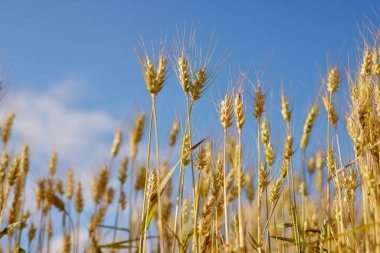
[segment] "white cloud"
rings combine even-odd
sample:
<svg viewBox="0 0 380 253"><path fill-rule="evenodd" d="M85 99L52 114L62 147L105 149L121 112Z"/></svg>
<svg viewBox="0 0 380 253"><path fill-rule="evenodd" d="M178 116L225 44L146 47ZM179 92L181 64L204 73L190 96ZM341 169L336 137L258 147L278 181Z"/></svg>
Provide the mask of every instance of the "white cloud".
<svg viewBox="0 0 380 253"><path fill-rule="evenodd" d="M46 175L51 151L58 151L58 174L65 175L67 167L72 167L76 174L75 179L82 181L83 186L89 186L92 174L104 163L108 163L115 129L119 126L118 121L107 112L96 109L86 109L82 106L86 99L85 92L86 86L78 79L68 79L51 85L49 89L40 91L31 89L10 92L6 96L0 108L0 115L6 116L11 111L15 112L16 116L12 130L12 148L15 153L21 151L21 145L26 144L30 145L31 163L30 175L27 185L27 191L34 195L36 179ZM33 208L33 200L28 198L26 207ZM90 192L85 187L84 197L90 197Z"/></svg>

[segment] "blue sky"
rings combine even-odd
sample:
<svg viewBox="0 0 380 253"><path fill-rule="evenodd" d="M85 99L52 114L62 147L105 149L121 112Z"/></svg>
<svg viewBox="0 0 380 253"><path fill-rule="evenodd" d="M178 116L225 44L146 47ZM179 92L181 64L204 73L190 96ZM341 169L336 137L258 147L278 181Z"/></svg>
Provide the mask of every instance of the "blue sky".
<svg viewBox="0 0 380 253"><path fill-rule="evenodd" d="M278 118L279 98L282 80L286 93L292 101L296 124L302 123L308 108L315 99L320 86L320 77L325 75L326 63L337 64L344 69L349 55L351 60L356 59L358 54L357 45L361 42L359 31L366 19L376 22L375 13L376 1L279 1L174 1L27 1L16 3L11 1L2 4L0 11L0 59L4 73L8 78L6 89L10 91L9 97L24 92L44 94L59 85L69 87L67 92L62 93L65 108L87 112L98 111L110 116L122 127L132 120L136 111L149 109L150 98L145 89L133 49L138 44L141 35L148 45L166 36L169 46L177 30L183 31L184 27L194 27L199 42L206 47L212 34L216 45L215 62L225 59L223 65L194 114L194 122L203 135L211 134L206 125L218 125L213 103L228 89L228 81L239 71L249 71L249 76L254 84L258 74L269 97L267 110L271 112L273 120ZM165 119L160 121L162 132L170 127L173 116L183 114L183 95L172 70L166 86L159 96L159 116ZM252 88L248 84L247 93L247 103L251 100ZM247 111L252 110L252 106L247 104Z"/></svg>
<svg viewBox="0 0 380 253"><path fill-rule="evenodd" d="M212 34L216 47L214 57L215 63L224 58L224 62L203 98L194 110L194 124L198 131L195 138L213 136L220 140L219 125L214 103L232 87L227 82L240 71L248 71L251 82L256 85L256 74L261 78L264 91L268 96L268 117L279 131L275 135L284 137L279 114L281 82L293 108L296 142L297 143L307 111L319 93L321 76L325 76L327 63L336 64L342 69L346 68L348 55L352 64L358 59L358 47L361 43L360 30L367 19L378 24L375 12L380 13L377 1L16 1L2 2L0 9L0 63L7 81L4 89L7 93L1 112L15 110L17 114L15 131L21 141L32 145L32 155L36 158L47 158L52 149L57 149L67 166L96 168L109 157L100 156L112 145L113 132L118 127L129 128L136 113L150 108L150 97L146 91L133 48L139 45L139 40L142 36L147 44L159 42L161 38L166 37L169 47L176 32L192 26L196 31L197 39L206 48ZM173 118L184 114L184 96L172 70L165 87L158 97L158 113L162 138L166 138ZM321 147L324 142L315 137L323 137L325 122L322 116L318 123L311 150ZM246 91L247 114L252 112L251 94L252 86L248 83ZM248 116L246 137L254 136L255 130L253 119ZM343 104L348 86L344 83L339 94L338 106ZM39 167L34 174L35 178L39 176ZM253 142L246 140L246 146ZM281 139L274 141L281 144Z"/></svg>

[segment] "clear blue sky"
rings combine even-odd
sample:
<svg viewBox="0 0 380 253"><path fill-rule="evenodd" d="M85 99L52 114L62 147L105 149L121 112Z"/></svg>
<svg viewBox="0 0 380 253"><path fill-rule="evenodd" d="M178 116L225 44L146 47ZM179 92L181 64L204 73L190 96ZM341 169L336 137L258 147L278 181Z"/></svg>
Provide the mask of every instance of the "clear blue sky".
<svg viewBox="0 0 380 253"><path fill-rule="evenodd" d="M191 26L197 31L198 39L206 46L212 33L217 44L215 60L226 59L211 87L194 113L194 124L202 130L199 137L214 133L204 125L218 126L217 117L212 103L227 90L228 78L239 70L250 70L250 79L255 82L257 72L263 81L264 90L273 97L268 108L275 119L279 117L279 97L282 79L286 93L290 97L296 118L294 122L303 122L307 109L315 99L320 86L320 76L325 74L327 61L345 67L349 53L351 60L356 59L358 54L357 45L361 42L359 30L367 16L371 21L379 22L375 17L376 1L16 1L9 1L1 3L0 14L0 60L9 79L8 85L14 95L26 89L39 93L49 89L55 84L68 79L80 80L81 87L70 89L68 96L81 96L67 106L92 111L101 110L124 123L133 118L133 113L138 109L149 109L150 99L146 91L133 50L141 35L148 44L166 36L170 42L178 27ZM161 129L167 133L174 115L183 114L183 94L172 71L165 88L158 98ZM252 111L251 96L252 90L248 86L247 109ZM248 134L253 135L252 123Z"/></svg>

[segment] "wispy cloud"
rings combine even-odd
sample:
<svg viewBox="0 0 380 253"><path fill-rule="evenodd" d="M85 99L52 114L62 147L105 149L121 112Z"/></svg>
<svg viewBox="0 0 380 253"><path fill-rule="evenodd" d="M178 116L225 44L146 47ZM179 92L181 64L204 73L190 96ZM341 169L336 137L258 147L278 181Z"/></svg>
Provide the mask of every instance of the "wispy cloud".
<svg viewBox="0 0 380 253"><path fill-rule="evenodd" d="M33 192L37 178L46 174L50 155L52 151L57 151L59 156L58 174L65 174L68 166L74 168L77 180L81 180L84 185L90 185L90 172L97 168L104 162L108 162L114 131L118 125L118 121L105 111L97 109L84 109L83 104L86 100L85 91L86 85L78 79L67 79L50 85L46 90L25 89L18 91L13 91L7 94L0 108L0 114L5 116L12 110L16 115L12 131L12 148L15 154L21 151L21 144L29 144L31 152L31 167L29 181L26 188ZM29 198L26 206L33 207L33 202ZM90 192L84 192L88 197Z"/></svg>

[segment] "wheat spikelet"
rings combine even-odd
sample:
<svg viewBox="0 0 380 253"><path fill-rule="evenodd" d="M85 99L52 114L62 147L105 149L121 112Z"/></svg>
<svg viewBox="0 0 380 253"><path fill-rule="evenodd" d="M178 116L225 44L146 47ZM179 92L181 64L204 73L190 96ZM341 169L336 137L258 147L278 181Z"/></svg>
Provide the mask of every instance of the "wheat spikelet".
<svg viewBox="0 0 380 253"><path fill-rule="evenodd" d="M178 66L178 73L179 80L183 90L184 90L185 94L188 94L190 90L190 79L188 61L183 54L178 58L177 62Z"/></svg>
<svg viewBox="0 0 380 253"><path fill-rule="evenodd" d="M329 122L333 125L334 128L338 128L337 127L338 116L336 111L332 102L329 101L326 94L326 96L323 96L322 99L326 110L328 114L328 118Z"/></svg>
<svg viewBox="0 0 380 253"><path fill-rule="evenodd" d="M202 243L201 246L201 253L206 253L210 251L208 251L211 240L211 236L209 232L206 236L205 235Z"/></svg>
<svg viewBox="0 0 380 253"><path fill-rule="evenodd" d="M264 192L265 189L269 183L268 178L269 175L268 174L264 165L261 165L260 169L258 171L258 185L259 191Z"/></svg>
<svg viewBox="0 0 380 253"><path fill-rule="evenodd" d="M37 228L35 227L34 223L30 223L32 224L30 225L27 237L28 237L28 240L29 246L34 239L36 234L36 232Z"/></svg>
<svg viewBox="0 0 380 253"><path fill-rule="evenodd" d="M252 203L254 199L254 195L253 179L252 175L250 171L248 171L245 175L245 184L247 196L248 200Z"/></svg>
<svg viewBox="0 0 380 253"><path fill-rule="evenodd" d="M175 144L177 140L179 129L179 123L178 119L175 119L173 122L170 132L169 139L169 145L173 147Z"/></svg>
<svg viewBox="0 0 380 253"><path fill-rule="evenodd" d="M59 211L64 213L65 211L65 205L63 201L57 196L52 192L47 192L47 196L46 196L49 203L51 205L57 208Z"/></svg>
<svg viewBox="0 0 380 253"><path fill-rule="evenodd" d="M135 190L138 191L144 189L146 176L145 170L147 170L143 167L139 167L138 171L137 172L137 178L135 184Z"/></svg>
<svg viewBox="0 0 380 253"><path fill-rule="evenodd" d="M380 76L380 63L377 63L373 65L372 68L372 73L375 77L379 78Z"/></svg>
<svg viewBox="0 0 380 253"><path fill-rule="evenodd" d="M48 169L49 175L51 177L53 177L54 176L56 172L56 168L57 164L58 154L55 152L54 151L51 155Z"/></svg>
<svg viewBox="0 0 380 253"><path fill-rule="evenodd" d="M157 70L157 74L156 79L158 89L157 93L162 89L166 76L167 59L163 56L165 55L160 54L159 59Z"/></svg>
<svg viewBox="0 0 380 253"><path fill-rule="evenodd" d="M16 157L10 168L8 175L8 185L10 186L14 185L15 181L17 177L17 175L19 171L20 162L20 158L18 157Z"/></svg>
<svg viewBox="0 0 380 253"><path fill-rule="evenodd" d="M255 92L254 101L254 117L259 120L261 119L261 117L265 110L264 105L265 107L265 95L262 93L260 84L259 84Z"/></svg>
<svg viewBox="0 0 380 253"><path fill-rule="evenodd" d="M6 176L6 172L10 163L10 156L6 153L2 156L0 166L0 182L3 184L5 180Z"/></svg>
<svg viewBox="0 0 380 253"><path fill-rule="evenodd" d="M46 195L45 180L44 178L40 178L37 183L36 198L36 204L38 209L42 208L43 201L45 200Z"/></svg>
<svg viewBox="0 0 380 253"><path fill-rule="evenodd" d="M147 197L148 195L149 205L151 206L157 199L157 180L158 174L157 176L157 171L153 170L150 173L148 180Z"/></svg>
<svg viewBox="0 0 380 253"><path fill-rule="evenodd" d="M271 190L270 199L270 200L273 205L278 198L279 198L282 184L283 182L283 180L281 178L277 180L276 181Z"/></svg>
<svg viewBox="0 0 380 253"><path fill-rule="evenodd" d="M207 159L206 152L206 148L202 146L202 147L199 148L198 157L197 155L196 164L197 162L196 168L200 171L204 169L207 165Z"/></svg>
<svg viewBox="0 0 380 253"><path fill-rule="evenodd" d="M308 161L308 171L310 174L314 174L316 165L316 160L314 156L311 156Z"/></svg>
<svg viewBox="0 0 380 253"><path fill-rule="evenodd" d="M109 205L113 202L114 196L114 189L111 187L109 187L106 194L105 200L107 205Z"/></svg>
<svg viewBox="0 0 380 253"><path fill-rule="evenodd" d="M2 134L2 141L5 146L8 143L11 133L13 123L15 116L15 115L13 112L7 116L3 129Z"/></svg>
<svg viewBox="0 0 380 253"><path fill-rule="evenodd" d="M119 206L122 211L125 210L126 204L126 196L124 191L121 191L119 199Z"/></svg>
<svg viewBox="0 0 380 253"><path fill-rule="evenodd" d="M81 213L83 210L84 203L82 193L82 187L80 182L78 182L76 187L75 194L75 209L77 213Z"/></svg>
<svg viewBox="0 0 380 253"><path fill-rule="evenodd" d="M224 100L221 101L220 106L220 113L219 111L220 118L219 118L222 125L225 130L229 128L232 124L232 114L231 99L228 94L226 94Z"/></svg>
<svg viewBox="0 0 380 253"><path fill-rule="evenodd" d="M290 124L291 114L291 112L289 108L289 102L286 98L282 89L281 96L281 113L284 120L287 124L288 125Z"/></svg>
<svg viewBox="0 0 380 253"><path fill-rule="evenodd" d="M52 239L53 235L53 225L52 218L50 217L47 223L46 228L46 233L48 240L48 245Z"/></svg>
<svg viewBox="0 0 380 253"><path fill-rule="evenodd" d="M193 101L196 101L200 99L202 94L204 93L205 88L208 74L207 73L205 68L200 68L197 72L193 83L190 90Z"/></svg>
<svg viewBox="0 0 380 253"><path fill-rule="evenodd" d="M372 63L371 65L372 57L371 52L367 51L365 51L363 57L363 62L361 68L361 72L359 73L363 76L367 76L371 75L371 73L372 67L371 69Z"/></svg>
<svg viewBox="0 0 380 253"><path fill-rule="evenodd" d="M30 146L24 145L22 149L21 160L21 164L22 170L25 175L28 173L29 169L29 147Z"/></svg>
<svg viewBox="0 0 380 253"><path fill-rule="evenodd" d="M143 135L145 120L145 116L146 115L142 114L136 119L134 130L130 139L130 148L131 156L132 158L136 157L138 144L141 140Z"/></svg>
<svg viewBox="0 0 380 253"><path fill-rule="evenodd" d="M53 181L54 183L54 190L52 190L56 192L60 195L64 195L64 190L63 183L61 179L58 178Z"/></svg>
<svg viewBox="0 0 380 253"><path fill-rule="evenodd" d="M182 205L181 218L183 223L186 224L188 222L189 218L189 206L190 202L188 198L185 198L183 201Z"/></svg>
<svg viewBox="0 0 380 253"><path fill-rule="evenodd" d="M331 68L328 75L327 86L327 90L332 93L336 92L340 84L340 76L337 68L335 67L333 68Z"/></svg>
<svg viewBox="0 0 380 253"><path fill-rule="evenodd" d="M236 123L238 129L242 129L243 126L245 122L244 107L243 101L243 97L241 93L241 91L239 91L236 95L234 101L234 111Z"/></svg>
<svg viewBox="0 0 380 253"><path fill-rule="evenodd" d="M306 120L304 126L302 134L300 143L300 147L303 149L305 149L309 142L310 134L316 119L319 111L319 108L315 103L310 110Z"/></svg>
<svg viewBox="0 0 380 253"><path fill-rule="evenodd" d="M203 237L207 234L210 229L212 221L213 215L213 209L216 203L216 199L215 196L210 196L207 201L202 210L201 217L201 218L198 223L198 232L201 237Z"/></svg>
<svg viewBox="0 0 380 253"><path fill-rule="evenodd" d="M264 152L265 150L265 158L266 162L269 167L272 167L275 159L275 156L272 145L271 143L267 143L269 144L265 145Z"/></svg>
<svg viewBox="0 0 380 253"><path fill-rule="evenodd" d="M71 200L73 196L74 192L74 173L72 169L70 169L67 171L67 175L66 192L66 196L68 200Z"/></svg>
<svg viewBox="0 0 380 253"><path fill-rule="evenodd" d="M181 161L183 166L187 166L188 165L190 161L188 157L190 155L186 153L190 150L190 138L189 134L186 134L184 137L183 143L182 146L182 150Z"/></svg>
<svg viewBox="0 0 380 253"><path fill-rule="evenodd" d="M332 147L329 147L327 153L326 163L328 170L329 174L335 171L335 162L333 152L334 151L330 148Z"/></svg>
<svg viewBox="0 0 380 253"><path fill-rule="evenodd" d="M167 60L165 56L161 53L159 54L158 65L156 70L155 67L153 63L147 53L146 52L143 60L142 57L139 57L140 66L144 76L144 80L148 91L150 93L154 96L156 95L162 90L164 81L165 81L166 71Z"/></svg>
<svg viewBox="0 0 380 253"><path fill-rule="evenodd" d="M111 154L112 158L114 158L118 155L120 148L123 136L122 137L122 133L121 129L118 129L115 134L112 147L111 150Z"/></svg>
<svg viewBox="0 0 380 253"><path fill-rule="evenodd" d="M124 157L121 163L119 171L119 176L118 178L122 186L126 182L127 176L127 169L128 161L129 161L128 157Z"/></svg>

